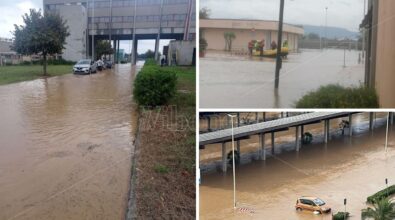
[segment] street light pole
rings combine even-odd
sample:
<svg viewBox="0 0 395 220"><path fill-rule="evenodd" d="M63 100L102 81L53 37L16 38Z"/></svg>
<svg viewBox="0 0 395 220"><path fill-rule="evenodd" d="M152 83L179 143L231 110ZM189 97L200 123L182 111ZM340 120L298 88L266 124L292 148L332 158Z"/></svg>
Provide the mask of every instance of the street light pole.
<svg viewBox="0 0 395 220"><path fill-rule="evenodd" d="M284 1L286 0L281 0L280 5L279 25L278 30L277 52L276 66L275 79L275 89L278 89L279 85L279 79L280 71L282 64L282 59L281 55L282 43L283 23L284 5Z"/></svg>
<svg viewBox="0 0 395 220"><path fill-rule="evenodd" d="M388 113L387 119L386 134L385 150L387 153L388 145L388 139L389 125L389 121L390 113Z"/></svg>
<svg viewBox="0 0 395 220"><path fill-rule="evenodd" d="M235 116L228 114L229 117L231 117L232 123L232 156L233 172L233 208L236 209L236 188L235 171L235 156L234 151L235 153L234 142L234 121L233 119Z"/></svg>

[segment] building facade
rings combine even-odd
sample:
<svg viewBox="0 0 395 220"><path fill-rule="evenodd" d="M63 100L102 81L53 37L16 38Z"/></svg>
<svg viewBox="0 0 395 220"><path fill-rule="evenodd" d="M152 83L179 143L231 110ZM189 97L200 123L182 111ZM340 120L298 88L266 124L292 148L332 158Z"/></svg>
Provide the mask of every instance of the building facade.
<svg viewBox="0 0 395 220"><path fill-rule="evenodd" d="M64 54L73 54L75 51L86 57L91 57L94 50L93 44L98 40L110 40L115 50L119 49L119 40L134 40L133 53L137 55L138 39L149 39L156 40L156 51L159 49L159 39L167 39L190 40L195 38L196 30L195 21L195 17L196 0L43 0L44 10L58 13L66 19L71 33L66 42L71 45L65 49ZM81 44L82 38L85 38L85 43ZM75 50L76 46L85 48ZM70 13L75 13L75 17ZM70 52L66 50L73 50Z"/></svg>
<svg viewBox="0 0 395 220"><path fill-rule="evenodd" d="M265 49L270 49L270 45L273 40L277 43L278 31L278 21L245 20L225 19L201 19L200 22L201 36L206 39L208 44L207 49L210 50L225 50L225 43L224 34L227 32L232 32L235 34L235 38L232 42L232 50L243 50L248 51L248 42L255 40L261 41L263 38L265 41ZM298 39L305 33L302 27L286 24L284 24L283 31L283 42L287 40L290 51L298 51Z"/></svg>
<svg viewBox="0 0 395 220"><path fill-rule="evenodd" d="M365 70L365 82L368 87L375 88L378 94L380 106L382 108L395 108L395 97L394 99L395 89L394 85L395 79L395 29L395 1L391 0L369 0L368 5L368 12L360 27L366 34L365 36L367 40Z"/></svg>

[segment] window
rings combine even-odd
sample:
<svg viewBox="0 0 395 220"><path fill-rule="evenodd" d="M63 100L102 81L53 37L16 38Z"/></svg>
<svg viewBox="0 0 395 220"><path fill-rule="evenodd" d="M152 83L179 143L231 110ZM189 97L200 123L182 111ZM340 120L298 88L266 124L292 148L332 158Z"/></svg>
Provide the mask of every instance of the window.
<svg viewBox="0 0 395 220"><path fill-rule="evenodd" d="M123 17L121 16L115 16L117 17L112 17L112 22L123 22Z"/></svg>

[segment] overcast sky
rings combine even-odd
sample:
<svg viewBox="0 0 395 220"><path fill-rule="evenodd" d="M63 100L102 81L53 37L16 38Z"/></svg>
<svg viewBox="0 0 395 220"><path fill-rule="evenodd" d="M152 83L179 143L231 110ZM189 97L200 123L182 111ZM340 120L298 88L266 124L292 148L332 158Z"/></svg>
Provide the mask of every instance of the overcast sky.
<svg viewBox="0 0 395 220"><path fill-rule="evenodd" d="M325 8L328 7L328 26L340 27L345 28L351 31L357 31L363 17L364 4L364 0L285 0L284 22L295 24L316 25L320 26L325 24ZM212 18L224 18L247 19L270 20L278 20L279 16L279 12L280 0L200 0L200 8L206 7L210 9Z"/></svg>
<svg viewBox="0 0 395 220"><path fill-rule="evenodd" d="M22 25L23 23L22 14L29 12L29 8L42 9L42 0L0 0L0 37L12 38L12 33L10 32L14 30L14 24ZM138 47L138 53L144 53L149 49L154 50L154 46L155 40L140 40ZM121 41L120 46L126 53L130 53L131 46L129 41ZM160 45L160 51L162 51L164 45L167 45L169 41L167 40L161 40Z"/></svg>

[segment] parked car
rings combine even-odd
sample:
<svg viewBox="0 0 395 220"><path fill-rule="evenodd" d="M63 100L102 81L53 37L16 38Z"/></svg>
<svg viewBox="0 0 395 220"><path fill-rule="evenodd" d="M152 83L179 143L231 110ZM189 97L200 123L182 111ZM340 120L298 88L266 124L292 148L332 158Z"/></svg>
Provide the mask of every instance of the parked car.
<svg viewBox="0 0 395 220"><path fill-rule="evenodd" d="M104 69L105 69L105 67L104 62L100 59L96 61L98 70L101 71Z"/></svg>
<svg viewBox="0 0 395 220"><path fill-rule="evenodd" d="M73 73L76 74L89 74L97 72L97 63L90 59L83 59L79 61L73 66Z"/></svg>
<svg viewBox="0 0 395 220"><path fill-rule="evenodd" d="M106 60L104 61L104 65L107 69L111 69L112 67L112 61L108 60Z"/></svg>
<svg viewBox="0 0 395 220"><path fill-rule="evenodd" d="M295 207L297 211L308 210L308 211L317 212L320 214L324 213L328 213L331 212L331 208L327 206L327 204L322 200L316 197L305 197L305 196L297 199Z"/></svg>

